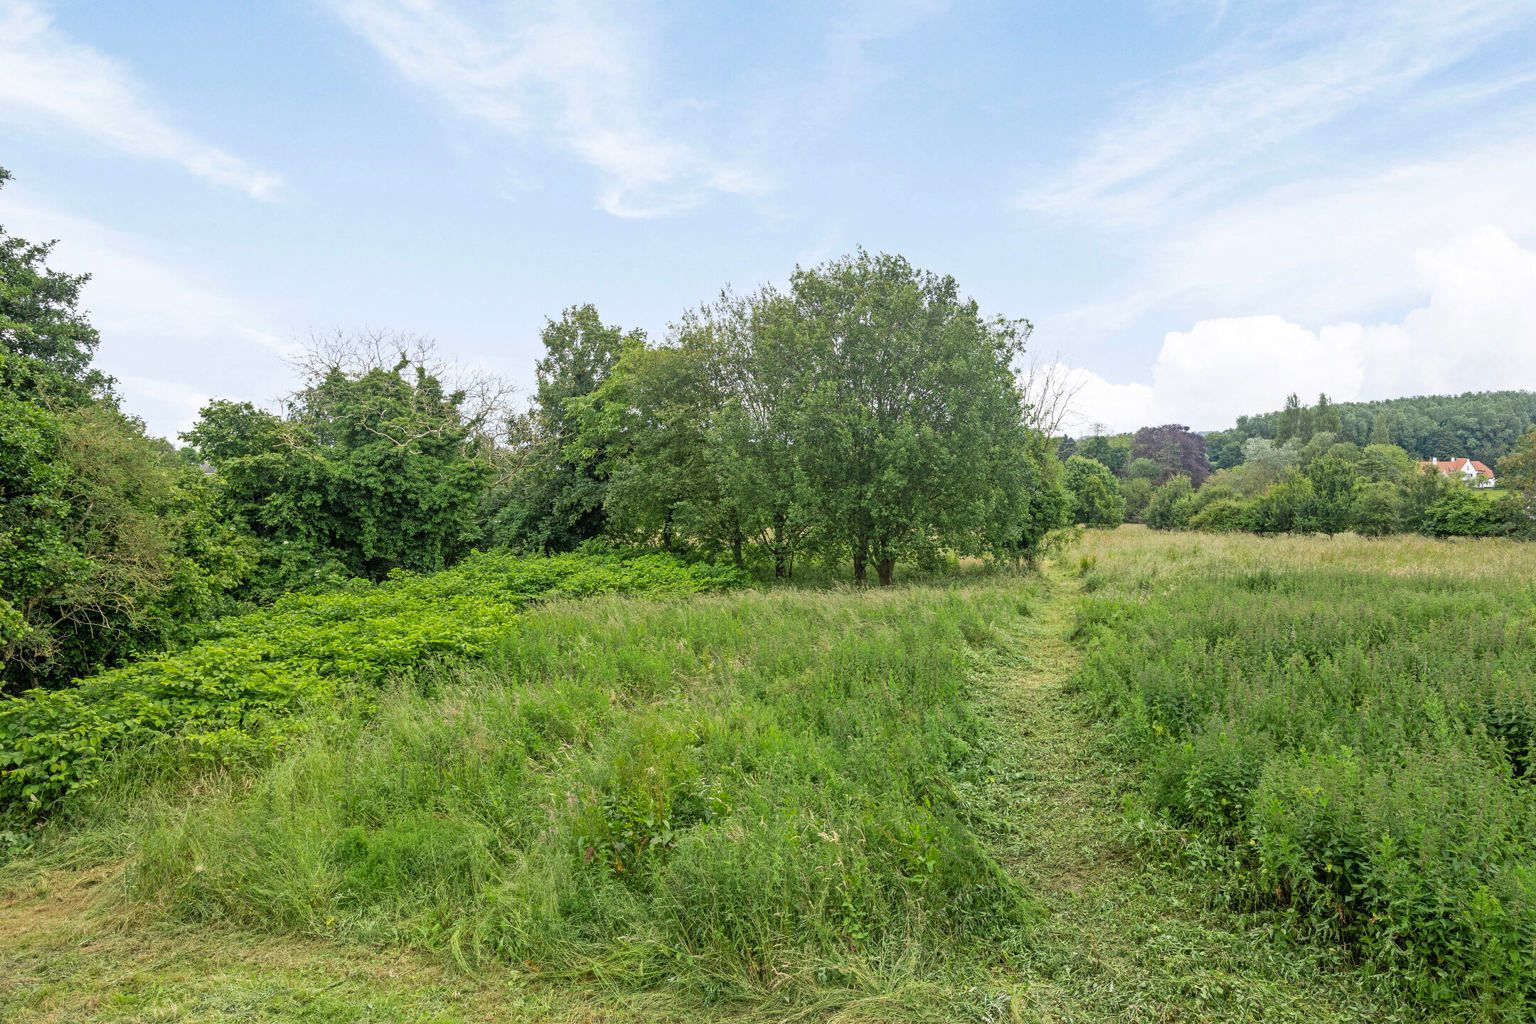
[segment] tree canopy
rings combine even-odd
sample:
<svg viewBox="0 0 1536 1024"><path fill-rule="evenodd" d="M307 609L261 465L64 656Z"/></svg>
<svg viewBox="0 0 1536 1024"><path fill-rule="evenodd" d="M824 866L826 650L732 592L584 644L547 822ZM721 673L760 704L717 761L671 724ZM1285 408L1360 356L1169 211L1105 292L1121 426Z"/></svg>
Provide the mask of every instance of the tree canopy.
<svg viewBox="0 0 1536 1024"><path fill-rule="evenodd" d="M52 247L13 236L0 227L0 542L0 687L59 685L142 652L159 649L184 634L191 625L230 606L228 594L245 578L250 546L215 513L205 476L119 410L110 379L91 364L100 338L79 304L87 276L64 274L46 265Z"/></svg>
<svg viewBox="0 0 1536 1024"><path fill-rule="evenodd" d="M262 568L256 589L264 596L349 576L381 579L395 568L429 571L446 567L468 550L480 533L475 511L490 470L476 431L482 425L465 415L463 391L449 391L420 355L412 356L402 344L393 354L364 346L327 354L306 369L307 382L285 402L281 413L260 410L248 403L217 401L205 408L197 425L184 435L193 453L213 470L221 507L261 544Z"/></svg>

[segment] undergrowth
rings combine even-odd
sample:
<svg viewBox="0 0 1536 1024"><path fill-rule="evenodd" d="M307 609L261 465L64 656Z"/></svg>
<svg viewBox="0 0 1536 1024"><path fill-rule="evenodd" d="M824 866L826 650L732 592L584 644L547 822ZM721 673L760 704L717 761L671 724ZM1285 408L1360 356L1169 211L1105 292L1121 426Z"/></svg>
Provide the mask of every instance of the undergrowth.
<svg viewBox="0 0 1536 1024"><path fill-rule="evenodd" d="M0 825L36 818L72 795L93 787L126 750L149 747L160 765L182 764L198 771L217 764L258 762L276 752L308 720L295 714L306 707L324 706L344 688L369 689L432 664L473 659L517 632L519 612L533 599L614 592L693 593L740 585L737 570L703 563L687 564L666 555L565 555L546 558L495 552L473 555L451 570L427 575L400 573L377 585L360 582L332 593L287 595L267 609L214 622L201 642L181 651L127 665L55 690L38 690L0 700Z"/></svg>
<svg viewBox="0 0 1536 1024"><path fill-rule="evenodd" d="M1085 582L1076 634L1087 650L1075 684L1115 721L1121 753L1140 768L1143 809L1188 838L1179 844L1236 906L1285 912L1295 932L1344 948L1429 1006L1462 1008L1480 1019L1529 1020L1536 1005L1536 797L1531 778L1536 736L1536 587L1508 561L1520 557L1504 542L1427 547L1421 541L1307 540L1235 540L1213 553L1202 538L1152 538L1108 538L1079 568Z"/></svg>
<svg viewBox="0 0 1536 1024"><path fill-rule="evenodd" d="M937 1020L987 1014L986 980L1027 938L1031 904L977 840L954 782L981 758L984 724L969 707L972 664L1002 624L1027 614L1017 579L956 589L914 588L879 594L780 592L653 600L605 598L533 608L476 662L429 672L386 689L369 713L321 716L266 768L206 777L195 796L112 786L97 801L122 793L110 841L129 855L121 888L128 905L189 922L227 922L263 930L435 949L467 965L507 963L540 978L591 979L633 990L662 987L706 1001L756 1000L762 1005L848 1005L874 998L936 1009Z"/></svg>

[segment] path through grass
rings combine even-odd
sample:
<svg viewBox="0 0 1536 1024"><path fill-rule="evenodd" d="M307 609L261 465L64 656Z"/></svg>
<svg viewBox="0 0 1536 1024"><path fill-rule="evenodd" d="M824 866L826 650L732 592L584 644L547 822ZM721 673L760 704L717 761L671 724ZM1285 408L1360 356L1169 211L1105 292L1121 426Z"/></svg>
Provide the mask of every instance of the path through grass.
<svg viewBox="0 0 1536 1024"><path fill-rule="evenodd" d="M1080 584L1075 574L1063 565L1049 567L1050 590L1037 614L1024 619L1008 652L985 675L981 698L1003 746L993 760L1008 769L982 791L996 856L1046 911L1023 972L1027 984L1016 1019L1053 1022L1168 1021L1275 1022L1382 1022L1422 1018L1387 1004L1356 971L1321 951L1286 943L1261 920L1211 905L1194 881L1169 865L1153 863L1132 850L1121 806L1131 783L1117 767L1105 731L1090 722L1068 686L1080 655L1071 639Z"/></svg>
<svg viewBox="0 0 1536 1024"><path fill-rule="evenodd" d="M1089 722L1069 685L1080 654L1071 638L1081 583L1065 563L1022 591L1033 613L1013 618L1004 642L985 646L976 693L992 745L987 776L972 780L965 797L977 812L986 849L1020 882L1039 912L1021 953L995 970L994 983L978 988L968 1019L1038 1022L1404 1022L1423 1018L1398 1007L1363 975L1324 950L1284 940L1286 931L1259 917L1228 912L1191 873L1133 852L1120 807L1133 782L1118 770L1105 730ZM124 918L118 901L93 896L114 879L112 866L40 874L0 895L0 1019L25 1024L47 1021L310 1022L321 1024L403 1021L442 1023L478 1021L898 1021L955 1019L939 1008L875 999L856 1001L706 1005L665 987L644 992L569 979L548 983L516 964L483 964L467 972L442 956L347 942L262 933L255 925L189 924L158 918Z"/></svg>

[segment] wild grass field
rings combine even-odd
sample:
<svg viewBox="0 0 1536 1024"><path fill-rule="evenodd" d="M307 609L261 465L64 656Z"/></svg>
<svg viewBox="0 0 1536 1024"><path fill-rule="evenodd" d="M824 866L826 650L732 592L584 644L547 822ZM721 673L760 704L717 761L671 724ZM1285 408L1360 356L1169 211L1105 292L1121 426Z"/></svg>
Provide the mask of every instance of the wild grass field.
<svg viewBox="0 0 1536 1024"><path fill-rule="evenodd" d="M7 826L20 840L0 874L0 1018L19 1021L888 1021L1456 1021L1529 1019L1532 1003L1534 815L1526 777L1536 713L1536 552L1513 542L1173 534L1128 528L1093 532L1031 574L976 575L884 590L779 588L716 593L606 594L517 606L516 626L455 661L438 660L306 703L265 755L167 771L153 746L107 759L97 783L66 797L48 823Z"/></svg>

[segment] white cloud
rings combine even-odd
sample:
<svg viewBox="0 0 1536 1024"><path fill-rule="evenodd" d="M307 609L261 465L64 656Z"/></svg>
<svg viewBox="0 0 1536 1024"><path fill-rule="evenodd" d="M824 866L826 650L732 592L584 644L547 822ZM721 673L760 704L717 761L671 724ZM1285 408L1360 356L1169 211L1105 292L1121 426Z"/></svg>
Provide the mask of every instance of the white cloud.
<svg viewBox="0 0 1536 1024"><path fill-rule="evenodd" d="M1467 147L1440 157L1318 178L1270 189L1194 216L1158 237L1115 299L1042 318L1041 334L1058 344L1122 331L1153 310L1191 318L1242 316L1258 310L1284 309L1286 317L1306 323L1348 319L1379 310L1406 307L1424 294L1417 254L1492 224L1516 239L1536 237L1536 191L1530 187L1532 166L1536 166L1536 110L1525 109L1488 132L1510 141Z"/></svg>
<svg viewBox="0 0 1536 1024"><path fill-rule="evenodd" d="M1463 233L1445 245L1416 254L1425 302L1397 322L1367 325L1351 322L1330 323L1314 330L1272 315L1203 320L1187 331L1167 333L1152 369L1152 383L1113 384L1093 374L1076 402L1079 431L1099 422L1116 431L1161 422L1181 422L1202 430L1229 426L1237 415L1275 409L1292 390L1309 399L1324 391L1336 400L1373 399L1404 395L1536 387L1536 251L1523 247L1498 228L1486 227Z"/></svg>
<svg viewBox="0 0 1536 1024"><path fill-rule="evenodd" d="M754 194L766 191L770 183L752 168L711 155L705 147L679 140L663 127L659 102L648 86L642 43L626 28L620 10L574 0L517 7L473 16L463 5L426 0L330 0L340 19L371 45L405 78L436 96L452 112L507 134L545 132L602 176L597 205L617 217L651 217L693 208L712 194Z"/></svg>
<svg viewBox="0 0 1536 1024"><path fill-rule="evenodd" d="M281 186L279 177L252 167L226 151L193 138L166 122L135 77L121 64L91 48L69 40L53 24L49 13L32 0L0 0L0 119L44 132L72 131L138 157L168 161L213 184L236 189L258 199L273 199Z"/></svg>
<svg viewBox="0 0 1536 1024"><path fill-rule="evenodd" d="M188 427L209 395L257 401L268 401L292 385L285 358L296 347L280 338L267 311L189 273L159 261L130 238L90 221L19 200L7 185L1 222L9 233L36 240L60 238L48 263L57 270L92 273L83 293L83 304L102 337L96 364L118 379L126 410L142 417L153 432L169 437Z"/></svg>
<svg viewBox="0 0 1536 1024"><path fill-rule="evenodd" d="M1273 4L1252 5L1253 22L1228 45L1166 79L1142 87L1095 137L1085 154L1060 175L1027 191L1019 200L1025 208L1116 223L1164 220L1172 208L1262 177L1296 156L1282 147L1310 131L1374 104L1391 100L1460 62L1536 12L1526 0L1332 0L1295 6L1286 18L1274 19Z"/></svg>

